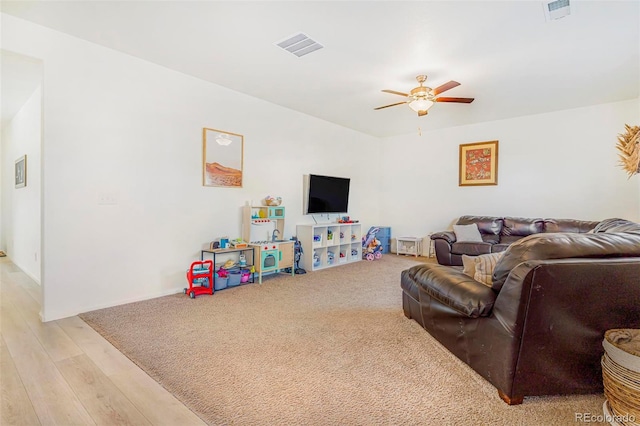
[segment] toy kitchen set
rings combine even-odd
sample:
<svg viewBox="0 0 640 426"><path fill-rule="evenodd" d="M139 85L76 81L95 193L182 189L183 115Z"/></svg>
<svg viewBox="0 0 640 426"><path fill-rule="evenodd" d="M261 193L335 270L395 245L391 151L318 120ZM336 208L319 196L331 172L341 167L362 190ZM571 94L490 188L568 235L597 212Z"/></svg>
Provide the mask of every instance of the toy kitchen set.
<svg viewBox="0 0 640 426"><path fill-rule="evenodd" d="M242 232L242 239L249 242L249 246L254 248L255 270L261 283L263 274L277 272L289 267L294 276L294 241L283 239L285 212L285 208L279 205L280 201L266 199L272 205L260 206L245 205L243 209Z"/></svg>

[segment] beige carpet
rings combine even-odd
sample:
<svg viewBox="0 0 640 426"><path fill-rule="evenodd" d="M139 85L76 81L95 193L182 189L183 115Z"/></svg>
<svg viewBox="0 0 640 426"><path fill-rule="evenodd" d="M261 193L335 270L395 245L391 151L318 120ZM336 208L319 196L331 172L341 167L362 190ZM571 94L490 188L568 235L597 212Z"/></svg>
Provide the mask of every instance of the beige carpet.
<svg viewBox="0 0 640 426"><path fill-rule="evenodd" d="M284 275L266 279L263 284L246 285L193 299L181 294L81 314L83 319L209 424L268 425L536 425L576 425L576 413L587 413L594 417L602 414L603 395L527 398L521 406L508 406L500 400L495 389L431 338L417 323L404 317L401 305L400 272L417 262L412 258L386 254L382 260L352 264L293 277Z"/></svg>

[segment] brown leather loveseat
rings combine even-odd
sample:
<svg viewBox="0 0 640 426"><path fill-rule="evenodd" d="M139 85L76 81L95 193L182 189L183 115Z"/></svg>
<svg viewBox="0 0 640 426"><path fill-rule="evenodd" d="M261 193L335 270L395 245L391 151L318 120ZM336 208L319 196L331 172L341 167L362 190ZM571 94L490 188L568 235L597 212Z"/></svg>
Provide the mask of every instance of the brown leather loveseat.
<svg viewBox="0 0 640 426"><path fill-rule="evenodd" d="M527 236L538 233L565 232L584 233L594 228L599 222L567 219L552 219L480 216L461 216L455 225L465 225L476 224L483 242L461 242L456 240L456 234L452 231L445 231L432 234L430 238L434 241L436 256L439 264L462 266L462 255L469 255L473 256L504 251L513 243Z"/></svg>
<svg viewBox="0 0 640 426"><path fill-rule="evenodd" d="M490 285L484 284L464 274L461 268L435 264L417 265L401 272L404 316L416 321L449 350L496 387L501 398L510 404L520 404L525 396L564 394L580 394L601 392L603 388L600 360L603 353L602 342L605 330L616 328L640 328L640 224L617 219L602 221L591 233L570 232L536 233L520 239L509 246L495 266Z"/></svg>

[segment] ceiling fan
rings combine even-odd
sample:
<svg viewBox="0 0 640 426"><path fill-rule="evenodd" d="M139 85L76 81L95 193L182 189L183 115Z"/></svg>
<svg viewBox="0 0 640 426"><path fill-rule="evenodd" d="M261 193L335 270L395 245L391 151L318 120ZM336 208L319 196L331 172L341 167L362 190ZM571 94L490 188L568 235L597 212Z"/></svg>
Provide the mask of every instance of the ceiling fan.
<svg viewBox="0 0 640 426"><path fill-rule="evenodd" d="M418 75L415 79L419 82L419 86L411 90L409 94L387 89L381 91L402 96L408 98L404 102L400 102L375 108L373 110L378 110L390 107L404 104L408 104L410 108L417 112L419 116L427 115L429 108L436 102L471 103L475 98L445 97L438 97L436 96L461 84L455 81L450 81L433 89L422 84L427 80L427 75Z"/></svg>

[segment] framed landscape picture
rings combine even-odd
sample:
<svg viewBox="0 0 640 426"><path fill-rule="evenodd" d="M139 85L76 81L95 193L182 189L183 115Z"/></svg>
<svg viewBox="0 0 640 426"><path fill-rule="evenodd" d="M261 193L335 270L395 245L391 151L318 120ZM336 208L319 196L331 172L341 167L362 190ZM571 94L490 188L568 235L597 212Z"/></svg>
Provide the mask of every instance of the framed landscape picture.
<svg viewBox="0 0 640 426"><path fill-rule="evenodd" d="M203 128L203 186L232 187L241 188L243 183L243 135L228 132L209 128Z"/></svg>
<svg viewBox="0 0 640 426"><path fill-rule="evenodd" d="M15 161L15 188L21 188L26 186L27 182L27 159L26 154Z"/></svg>
<svg viewBox="0 0 640 426"><path fill-rule="evenodd" d="M497 185L498 165L498 141L489 141L485 142L460 144L459 159L460 168L459 173L459 186L468 186Z"/></svg>

